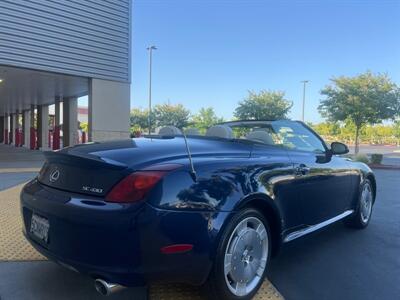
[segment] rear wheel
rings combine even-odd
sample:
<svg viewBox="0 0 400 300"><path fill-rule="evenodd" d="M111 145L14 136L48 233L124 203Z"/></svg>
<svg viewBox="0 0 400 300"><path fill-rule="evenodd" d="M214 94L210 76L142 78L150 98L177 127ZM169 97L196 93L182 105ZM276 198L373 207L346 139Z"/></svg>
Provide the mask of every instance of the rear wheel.
<svg viewBox="0 0 400 300"><path fill-rule="evenodd" d="M356 211L354 213L345 223L350 227L362 229L367 227L370 221L374 200L374 196L371 182L367 178L363 183L360 188L359 199Z"/></svg>
<svg viewBox="0 0 400 300"><path fill-rule="evenodd" d="M246 300L252 298L259 288L263 281L269 260L270 254L270 232L267 220L260 212L254 209L245 209L234 216L224 231L218 248L216 257L213 268L206 284L213 299L225 299Z"/></svg>

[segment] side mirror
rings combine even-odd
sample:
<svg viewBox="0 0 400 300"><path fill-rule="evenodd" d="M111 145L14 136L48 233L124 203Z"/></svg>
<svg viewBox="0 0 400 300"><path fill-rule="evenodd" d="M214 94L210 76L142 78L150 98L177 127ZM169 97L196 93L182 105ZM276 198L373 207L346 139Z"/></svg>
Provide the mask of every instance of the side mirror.
<svg viewBox="0 0 400 300"><path fill-rule="evenodd" d="M339 142L332 142L331 145L331 153L334 155L340 155L345 154L349 152L348 146L344 144Z"/></svg>

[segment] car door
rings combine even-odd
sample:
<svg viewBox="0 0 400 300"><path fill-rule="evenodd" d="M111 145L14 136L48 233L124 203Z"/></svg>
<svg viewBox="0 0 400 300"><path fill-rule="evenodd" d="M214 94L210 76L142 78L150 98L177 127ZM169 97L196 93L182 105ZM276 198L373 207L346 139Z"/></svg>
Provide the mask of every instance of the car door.
<svg viewBox="0 0 400 300"><path fill-rule="evenodd" d="M254 160L258 160L261 172L259 178L260 181L268 192L269 196L273 195L273 199L279 207L282 219L284 220L284 230L289 230L301 226L303 222L300 203L297 198L297 191L295 187L292 183L294 178L293 173L293 164L287 153L288 151L279 147L268 145L254 144L252 152L252 157Z"/></svg>
<svg viewBox="0 0 400 300"><path fill-rule="evenodd" d="M276 133L280 135L282 144L288 151L287 152L293 164L294 180L292 181L293 187L297 192L297 199L299 203L304 225L312 225L317 224L334 217L342 213L347 209L350 202L350 193L351 175L348 170L348 167L345 161L339 157L331 155L326 145L320 137L304 124L300 122L284 121L280 121L274 124Z"/></svg>

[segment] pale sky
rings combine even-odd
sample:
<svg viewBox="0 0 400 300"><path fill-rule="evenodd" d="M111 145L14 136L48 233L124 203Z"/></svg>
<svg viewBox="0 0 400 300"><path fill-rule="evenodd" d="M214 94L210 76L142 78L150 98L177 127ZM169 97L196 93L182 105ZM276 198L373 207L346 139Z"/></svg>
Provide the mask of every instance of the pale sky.
<svg viewBox="0 0 400 300"><path fill-rule="evenodd" d="M158 48L153 55L153 103L181 103L195 113L202 107L213 107L218 115L230 120L237 103L245 97L248 90L268 89L285 91L288 99L295 102L290 117L296 119L301 118L302 87L301 80L310 80L306 95L306 121L318 122L322 120L316 108L321 98L319 92L333 76L345 75L350 76L370 70L374 72L387 72L396 83L400 85L400 1L350 1L339 1L323 0L319 1L209 0L135 0L133 10L133 50L131 106L146 108L148 101L148 54L145 47L155 44Z"/></svg>

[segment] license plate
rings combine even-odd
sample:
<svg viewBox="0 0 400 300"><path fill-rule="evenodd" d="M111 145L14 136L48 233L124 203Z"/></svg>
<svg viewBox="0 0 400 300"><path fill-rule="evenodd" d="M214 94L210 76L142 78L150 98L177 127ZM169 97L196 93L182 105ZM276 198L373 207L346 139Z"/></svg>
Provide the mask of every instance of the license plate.
<svg viewBox="0 0 400 300"><path fill-rule="evenodd" d="M41 217L35 214L32 215L30 230L30 233L34 236L40 240L44 241L46 243L48 242L49 222L46 218Z"/></svg>

